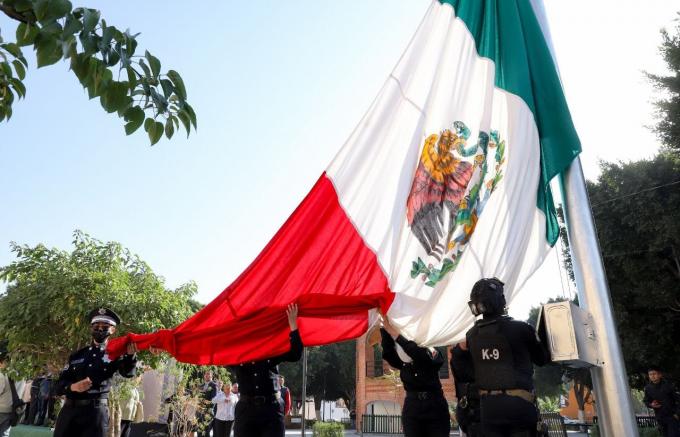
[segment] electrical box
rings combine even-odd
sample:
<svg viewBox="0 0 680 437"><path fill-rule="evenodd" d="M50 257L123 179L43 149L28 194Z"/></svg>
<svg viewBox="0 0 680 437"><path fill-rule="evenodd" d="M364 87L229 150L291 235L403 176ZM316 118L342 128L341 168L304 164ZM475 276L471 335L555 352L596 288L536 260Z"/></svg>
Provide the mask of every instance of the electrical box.
<svg viewBox="0 0 680 437"><path fill-rule="evenodd" d="M544 304L539 313L536 330L540 339L550 352L552 361L576 368L597 366L599 363L593 317L589 312L568 301Z"/></svg>

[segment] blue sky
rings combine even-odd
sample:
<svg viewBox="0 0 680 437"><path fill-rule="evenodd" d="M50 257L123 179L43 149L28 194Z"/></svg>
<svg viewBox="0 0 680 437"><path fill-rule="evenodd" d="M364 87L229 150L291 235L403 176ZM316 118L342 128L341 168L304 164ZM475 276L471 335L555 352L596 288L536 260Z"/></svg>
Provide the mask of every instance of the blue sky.
<svg viewBox="0 0 680 437"><path fill-rule="evenodd" d="M173 288L191 279L199 283L199 301L208 302L233 280L258 253L309 190L361 117L398 59L429 5L430 0L274 1L218 1L199 3L119 0L115 2L93 1L84 5L99 8L108 24L139 33L140 50L147 49L162 60L164 70L171 68L182 73L200 128L187 139L181 134L150 147L143 130L126 138L121 120L103 111L97 101L90 101L65 63L28 71L28 99L16 103L11 122L0 124L0 184L3 196L0 217L0 266L12 262L9 241L69 248L73 229L80 229L101 240L117 240L147 261ZM549 0L546 5L566 92L584 147L584 166L589 177L597 176L597 159L635 159L655 153L656 139L643 127L651 123L651 88L642 78L641 69L663 69L655 49L660 40L658 29L670 25L674 7L670 1L652 1L642 10L639 2L615 1L590 2ZM5 38L14 32L14 22L0 15L0 27ZM522 310L544 298L533 294L520 304ZM27 52L30 64L35 67L34 54Z"/></svg>

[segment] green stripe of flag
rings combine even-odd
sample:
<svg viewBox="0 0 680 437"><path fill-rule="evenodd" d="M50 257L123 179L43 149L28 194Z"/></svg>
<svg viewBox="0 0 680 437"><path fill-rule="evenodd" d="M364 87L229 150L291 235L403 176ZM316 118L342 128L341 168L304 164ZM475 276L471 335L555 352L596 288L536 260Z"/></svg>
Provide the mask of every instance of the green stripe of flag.
<svg viewBox="0 0 680 437"><path fill-rule="evenodd" d="M565 171L582 149L575 130L552 56L529 0L438 0L442 3L450 4L454 9L456 16L464 22L475 40L479 55L493 61L495 65L495 85L522 98L533 112L539 134L541 150L541 174L537 205L545 214L547 222L546 239L553 246L560 234L552 194L549 183L552 178Z"/></svg>

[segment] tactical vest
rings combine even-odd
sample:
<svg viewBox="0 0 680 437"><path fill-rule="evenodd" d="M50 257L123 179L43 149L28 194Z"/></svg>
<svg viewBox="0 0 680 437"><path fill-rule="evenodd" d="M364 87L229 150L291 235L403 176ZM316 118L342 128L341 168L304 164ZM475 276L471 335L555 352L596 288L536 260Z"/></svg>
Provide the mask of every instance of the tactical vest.
<svg viewBox="0 0 680 437"><path fill-rule="evenodd" d="M475 381L479 389L490 390L513 389L518 387L514 364L514 360L512 348L506 336L501 332L499 324L494 321L482 322L471 329L467 337L468 345L474 365Z"/></svg>

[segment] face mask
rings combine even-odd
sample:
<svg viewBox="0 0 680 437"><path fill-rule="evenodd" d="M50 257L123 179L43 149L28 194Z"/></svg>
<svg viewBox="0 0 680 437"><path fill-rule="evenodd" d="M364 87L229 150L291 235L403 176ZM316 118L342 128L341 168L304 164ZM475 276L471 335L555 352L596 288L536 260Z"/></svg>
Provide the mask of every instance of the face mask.
<svg viewBox="0 0 680 437"><path fill-rule="evenodd" d="M105 329L93 329L92 332L92 336L94 340L98 343L102 343L103 342L107 339L110 334L110 330L107 328Z"/></svg>

